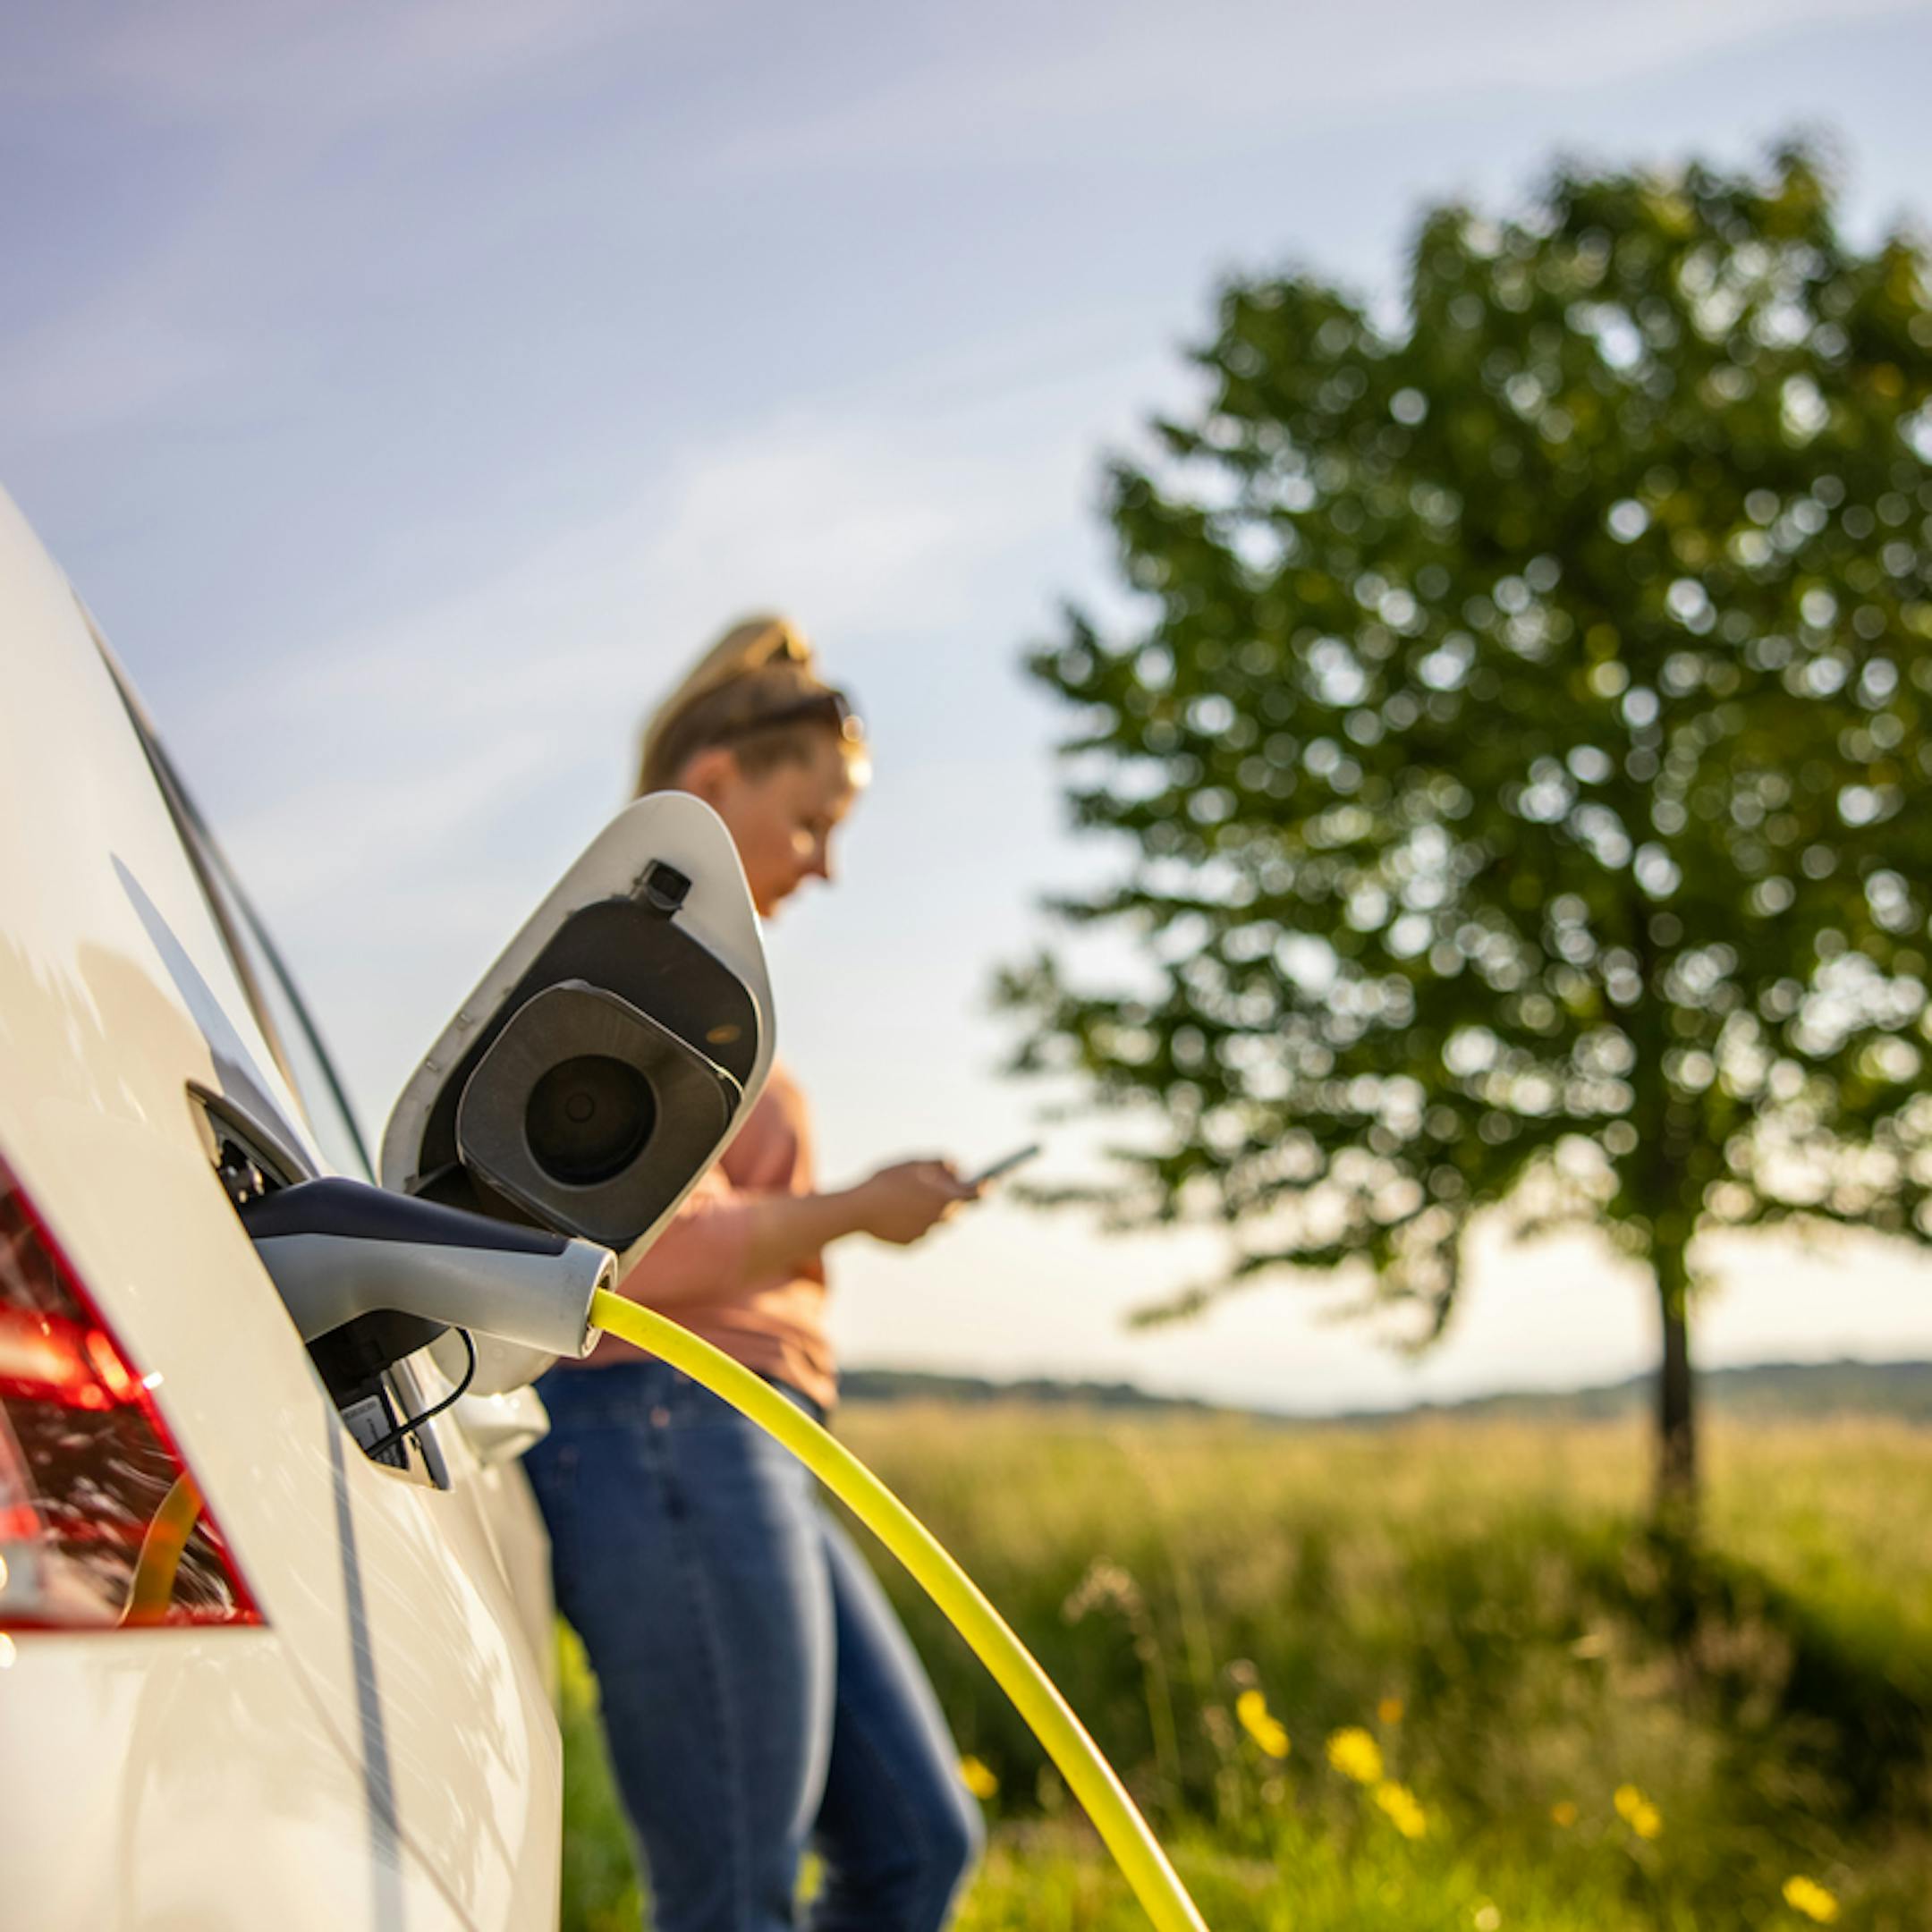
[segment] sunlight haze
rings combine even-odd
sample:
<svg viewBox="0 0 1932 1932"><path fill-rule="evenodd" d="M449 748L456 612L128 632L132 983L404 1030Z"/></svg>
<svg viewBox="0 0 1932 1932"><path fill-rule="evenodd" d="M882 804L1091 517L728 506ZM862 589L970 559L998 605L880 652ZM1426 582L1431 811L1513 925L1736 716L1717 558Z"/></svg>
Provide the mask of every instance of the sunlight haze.
<svg viewBox="0 0 1932 1932"><path fill-rule="evenodd" d="M1067 598L1119 608L1097 504L1104 458L1191 391L1183 350L1206 331L1220 275L1292 264L1336 276L1395 314L1406 240L1423 205L1455 196L1505 208L1563 151L1599 159L1750 158L1793 129L1827 136L1860 235L1932 205L1932 11L1802 0L1590 5L704 8L589 1L256 5L21 9L1 32L0 474L120 653L301 979L375 1137L395 1090L489 958L627 792L639 720L710 635L749 609L795 614L866 713L877 775L843 837L835 891L808 890L769 930L783 1049L816 1100L825 1180L932 1150L974 1166L1043 1137L1042 1180L1089 1173L1103 1131L1038 1123L1043 1094L998 1073L1013 1036L988 1004L993 973L1046 937L1038 901L1115 862L1065 829L1051 747L1066 724L1019 668ZM1655 1296L1592 1242L1483 1243L1450 1335L1415 1360L1389 1345L1400 1326L1334 1318L1360 1284L1268 1281L1187 1326L1130 1330L1125 1313L1213 1274L1224 1251L1212 1232L1123 1240L997 1201L908 1255L850 1242L836 1256L835 1331L851 1363L1107 1379L1303 1412L1622 1378L1655 1360ZM1716 1249L1700 1361L1932 1355L1932 1266L1902 1250L1764 1240Z"/></svg>

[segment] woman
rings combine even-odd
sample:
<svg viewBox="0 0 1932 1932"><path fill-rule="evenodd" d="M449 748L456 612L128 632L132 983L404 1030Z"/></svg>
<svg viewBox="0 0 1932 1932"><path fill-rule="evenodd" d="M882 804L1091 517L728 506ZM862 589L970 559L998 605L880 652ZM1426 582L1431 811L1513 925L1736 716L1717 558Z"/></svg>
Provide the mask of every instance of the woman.
<svg viewBox="0 0 1932 1932"><path fill-rule="evenodd" d="M607 1336L587 1363L557 1368L542 1384L553 1429L525 1460L551 1535L558 1606L580 1635L600 1684L605 1727L623 1800L645 1852L658 1932L761 1932L792 1926L800 1857L808 1843L821 1854L824 1874L808 1920L817 1932L930 1932L943 1924L979 1843L980 1826L930 1685L875 1579L820 1502L812 1477L760 1430L670 1366ZM803 1096L777 1065L741 1132L622 1287L752 1367L821 1420L836 1399L835 1367L826 1328L826 1248L859 1233L902 1245L916 1241L976 1192L945 1160L902 1161L843 1191L818 1189ZM807 641L784 619L760 617L730 631L660 710L646 733L639 792L682 789L709 802L732 833L758 912L768 917L808 878L831 879L830 843L868 776L862 731L843 696L821 680Z"/></svg>

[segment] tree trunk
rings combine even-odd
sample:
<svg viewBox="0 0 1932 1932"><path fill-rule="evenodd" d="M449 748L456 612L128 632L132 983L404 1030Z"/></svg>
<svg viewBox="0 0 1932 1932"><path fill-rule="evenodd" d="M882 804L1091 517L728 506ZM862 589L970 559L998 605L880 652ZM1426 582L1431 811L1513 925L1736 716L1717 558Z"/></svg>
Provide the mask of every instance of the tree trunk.
<svg viewBox="0 0 1932 1932"><path fill-rule="evenodd" d="M1688 1316L1690 1270L1682 1247L1657 1252L1654 1263L1663 1320L1663 1356L1658 1385L1659 1435L1655 1510L1657 1527L1664 1531L1688 1533L1695 1528L1698 1497L1694 1385L1689 1347Z"/></svg>

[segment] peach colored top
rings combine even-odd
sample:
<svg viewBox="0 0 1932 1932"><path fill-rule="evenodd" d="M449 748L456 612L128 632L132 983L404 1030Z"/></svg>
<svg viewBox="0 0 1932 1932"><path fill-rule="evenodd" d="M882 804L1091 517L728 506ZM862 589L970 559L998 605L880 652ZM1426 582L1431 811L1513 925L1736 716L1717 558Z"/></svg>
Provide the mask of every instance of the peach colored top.
<svg viewBox="0 0 1932 1932"><path fill-rule="evenodd" d="M756 1281L743 1280L749 1206L760 1194L813 1192L816 1183L814 1155L804 1097L785 1069L775 1063L759 1100L724 1156L696 1185L665 1233L619 1284L619 1292L669 1315L758 1373L788 1382L829 1411L837 1398L836 1366L826 1328L827 1283L822 1257L815 1256L794 1270ZM645 1352L606 1334L587 1361L589 1368L644 1357Z"/></svg>

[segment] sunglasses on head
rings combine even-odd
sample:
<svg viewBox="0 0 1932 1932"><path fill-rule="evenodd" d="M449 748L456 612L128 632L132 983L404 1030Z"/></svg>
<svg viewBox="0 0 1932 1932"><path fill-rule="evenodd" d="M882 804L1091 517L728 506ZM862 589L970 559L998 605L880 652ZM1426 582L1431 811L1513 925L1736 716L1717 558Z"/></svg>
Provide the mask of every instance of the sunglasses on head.
<svg viewBox="0 0 1932 1932"><path fill-rule="evenodd" d="M722 729L714 734L712 742L722 743L789 724L809 721L826 723L842 740L857 745L865 740L864 725L849 697L839 690L826 690L786 704L772 711Z"/></svg>

